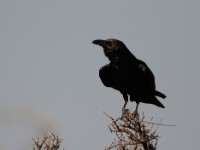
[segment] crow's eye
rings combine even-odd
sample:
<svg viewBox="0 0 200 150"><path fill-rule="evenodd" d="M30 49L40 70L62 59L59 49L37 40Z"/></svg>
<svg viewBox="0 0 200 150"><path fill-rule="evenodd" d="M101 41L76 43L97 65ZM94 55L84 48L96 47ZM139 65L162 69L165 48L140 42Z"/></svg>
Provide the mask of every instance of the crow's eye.
<svg viewBox="0 0 200 150"><path fill-rule="evenodd" d="M112 42L111 41L107 41L107 46L110 47L112 46Z"/></svg>

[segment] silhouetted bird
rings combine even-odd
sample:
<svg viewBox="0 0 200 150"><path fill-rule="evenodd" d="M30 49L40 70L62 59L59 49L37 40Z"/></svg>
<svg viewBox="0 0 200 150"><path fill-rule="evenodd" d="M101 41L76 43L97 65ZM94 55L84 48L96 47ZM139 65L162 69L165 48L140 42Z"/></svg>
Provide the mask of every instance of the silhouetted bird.
<svg viewBox="0 0 200 150"><path fill-rule="evenodd" d="M99 76L101 80L106 87L110 87L120 91L123 96L125 103L122 109L123 110L124 110L129 99L136 102L136 113L140 102L152 104L156 105L156 106L164 108L163 104L155 97L158 96L164 99L166 96L160 92L156 90L155 80L154 76L152 72L146 64L142 61L136 58L128 49L123 42L120 41L116 39L109 39L107 40L94 40L93 43L102 46L104 51L105 56L109 59L110 63L100 68L99 72Z"/></svg>

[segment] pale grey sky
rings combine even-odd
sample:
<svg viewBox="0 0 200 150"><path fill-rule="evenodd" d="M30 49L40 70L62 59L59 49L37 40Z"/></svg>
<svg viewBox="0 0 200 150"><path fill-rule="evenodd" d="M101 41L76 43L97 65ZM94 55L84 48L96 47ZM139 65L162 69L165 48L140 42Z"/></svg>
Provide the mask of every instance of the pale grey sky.
<svg viewBox="0 0 200 150"><path fill-rule="evenodd" d="M161 137L158 144L158 149L166 150L170 149L183 150L200 148L198 143L200 131L199 107L200 103L198 96L200 87L200 70L199 66L200 46L200 1L196 0L129 0L125 1L117 0L103 0L99 1L89 0L82 1L72 0L36 0L32 1L22 0L0 0L0 7L0 103L0 149L11 150L31 149L31 138L39 135L39 129L47 122L51 122L54 126L56 131L60 132L63 139L63 145L69 150L91 149L101 150L110 144L113 138L107 127L111 121L103 114L103 110L114 117L120 114L124 102L120 93L103 86L98 76L98 71L100 67L108 63L100 47L95 46L91 42L96 39L116 38L122 40L135 56L145 61L152 70L156 77L157 89L167 95L167 99L161 101L167 108L161 109L152 105L140 104L139 112L144 112L148 118L154 117L154 122L162 119L165 124L176 124L178 127L159 127L159 133ZM129 103L128 108L135 108L135 103Z"/></svg>

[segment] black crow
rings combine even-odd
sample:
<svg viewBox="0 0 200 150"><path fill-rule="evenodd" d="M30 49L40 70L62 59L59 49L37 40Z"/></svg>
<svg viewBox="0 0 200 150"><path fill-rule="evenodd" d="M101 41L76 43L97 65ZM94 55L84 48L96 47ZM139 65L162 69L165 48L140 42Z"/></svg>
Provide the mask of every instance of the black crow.
<svg viewBox="0 0 200 150"><path fill-rule="evenodd" d="M110 63L100 68L99 72L99 76L101 80L106 87L110 87L115 89L121 92L125 101L125 103L122 109L123 110L124 110L129 99L136 102L136 113L140 102L152 104L156 105L156 106L164 108L163 104L155 97L158 96L164 99L166 96L162 93L156 90L155 79L155 78L152 72L146 64L146 63L136 58L128 49L122 41L115 39L109 39L107 40L94 40L93 43L103 47L104 52L105 56L109 59Z"/></svg>

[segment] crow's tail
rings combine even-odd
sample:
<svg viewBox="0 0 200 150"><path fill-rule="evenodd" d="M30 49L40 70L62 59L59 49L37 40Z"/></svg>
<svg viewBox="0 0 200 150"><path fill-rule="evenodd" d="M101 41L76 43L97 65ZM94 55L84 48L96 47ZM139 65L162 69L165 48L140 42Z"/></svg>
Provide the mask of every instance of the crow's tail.
<svg viewBox="0 0 200 150"><path fill-rule="evenodd" d="M160 97L164 99L167 97L162 93L158 91L155 91L155 95Z"/></svg>
<svg viewBox="0 0 200 150"><path fill-rule="evenodd" d="M159 107L164 108L165 108L163 104L155 97L154 96L152 103L153 104Z"/></svg>

